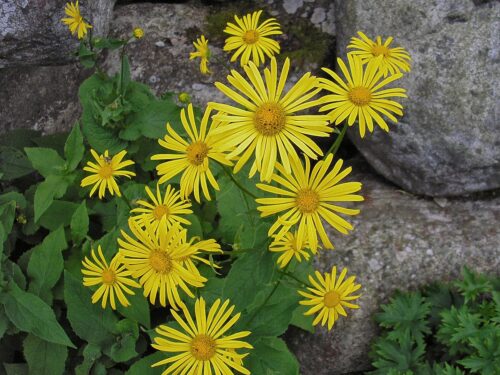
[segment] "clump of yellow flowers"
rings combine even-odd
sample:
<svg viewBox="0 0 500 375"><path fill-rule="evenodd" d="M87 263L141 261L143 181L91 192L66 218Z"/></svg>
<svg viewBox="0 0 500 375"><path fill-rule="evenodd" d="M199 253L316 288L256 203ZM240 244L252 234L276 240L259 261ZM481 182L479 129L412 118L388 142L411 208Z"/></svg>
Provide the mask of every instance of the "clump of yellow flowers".
<svg viewBox="0 0 500 375"><path fill-rule="evenodd" d="M230 62L240 61L228 71L227 82L215 82L213 86L229 99L223 103L211 102L198 116L188 93L182 93L177 99L187 105L179 111L183 132L176 131L167 121L165 136L157 141L163 150L153 155L158 179L155 191L145 186L145 195L131 207L127 230L122 230L118 240L119 250L109 265L98 247L99 258L92 250L92 258L83 261L86 286L101 285L91 298L94 303L101 299L103 309L109 299L112 309L116 307L114 294L123 306L130 304L125 295L135 293L128 287L141 288L151 303L171 307L171 313L181 329L159 326L153 347L167 353L178 353L155 364L169 366L165 373L250 373L244 365L242 349L252 350L252 346L242 339L251 334L247 331L225 333L239 320L241 313L233 315L235 307L227 300L216 299L207 311L207 302L196 292L208 282L198 267L202 264L218 267L211 258L225 251L215 239L189 238L187 230L195 201L199 204L212 199L214 190L220 190L215 170L222 169L232 178L248 164L249 177L258 176L257 188L261 196L242 190L254 199L261 217L272 217L274 222L268 229L268 250L277 254L278 267L284 272L294 262L308 261L322 249L333 249L329 228L346 235L355 228L346 218L360 214L360 209L351 205L363 201L362 184L348 179L352 169L334 156L348 126L357 124L361 138L374 130L374 124L389 132L388 120L397 123L397 116L403 116L403 106L395 100L406 97L406 90L392 85L410 70L410 56L402 47L390 48L392 37L383 42L380 36L374 41L361 32L351 42L347 60L337 59L339 73L324 67L325 76L318 77L310 72L304 74L293 84L286 84L294 64L288 57L279 63L281 26L275 18L262 19L262 10L234 18L223 31L229 35L222 50L232 54ZM304 299L299 303L310 307L304 314L315 315L313 325L321 324L331 330L339 316L347 316L347 310L360 308L353 302L361 296L355 293L361 288L353 276L347 277L347 267L340 271L334 265L329 273L313 272L298 292ZM81 187L91 186L90 197L97 191L99 199L105 199L106 192L122 196L116 177L135 177L135 172L124 168L134 166L134 161L125 160L125 149L112 157L106 149L102 155L91 149L95 162L89 161L84 169L91 174L81 181ZM207 39L202 34L194 43L195 50L188 59L200 59L200 72L208 75L211 54ZM63 20L81 39L91 26L83 21L76 2L67 6L71 19ZM315 137L330 137L333 132L338 134L332 148L326 152L319 147ZM132 35L137 39L144 37L143 29L135 28ZM194 299L194 319L187 304L188 298Z"/></svg>

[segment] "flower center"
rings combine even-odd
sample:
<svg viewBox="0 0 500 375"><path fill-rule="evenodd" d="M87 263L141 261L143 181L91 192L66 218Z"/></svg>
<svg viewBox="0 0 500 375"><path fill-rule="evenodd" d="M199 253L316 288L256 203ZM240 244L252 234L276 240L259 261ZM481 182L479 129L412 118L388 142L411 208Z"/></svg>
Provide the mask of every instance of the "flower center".
<svg viewBox="0 0 500 375"><path fill-rule="evenodd" d="M197 360L206 361L211 359L215 355L216 351L216 343L212 338L207 335L203 334L198 334L200 335L195 336L191 342L191 353Z"/></svg>
<svg viewBox="0 0 500 375"><path fill-rule="evenodd" d="M317 208L319 204L320 199L318 194L314 191L309 188L307 188L298 191L296 198L296 204L299 209L302 213L310 213L314 212Z"/></svg>
<svg viewBox="0 0 500 375"><path fill-rule="evenodd" d="M259 131L262 135L267 136L272 136L277 134L285 127L286 123L286 115L283 109L280 104L276 103L265 103L258 107L254 115L254 125L257 131Z"/></svg>
<svg viewBox="0 0 500 375"><path fill-rule="evenodd" d="M354 104L358 106L362 106L366 105L370 103L372 97L371 92L368 88L361 86L357 87L355 87L350 90L348 94L349 100Z"/></svg>
<svg viewBox="0 0 500 375"><path fill-rule="evenodd" d="M150 253L149 260L150 264L153 269L159 273L169 273L172 268L173 264L172 265L172 260L168 253L160 249L156 249L158 250L154 250Z"/></svg>
<svg viewBox="0 0 500 375"><path fill-rule="evenodd" d="M340 294L335 291L328 291L324 296L324 305L329 308L332 308L338 305L340 302L341 301Z"/></svg>
<svg viewBox="0 0 500 375"><path fill-rule="evenodd" d="M187 158L190 163L196 166L197 166L201 165L204 161L208 154L209 150L208 146L203 142L199 141L193 143L188 146L186 151L187 153Z"/></svg>
<svg viewBox="0 0 500 375"><path fill-rule="evenodd" d="M255 30L247 30L243 35L243 41L247 44L252 44L256 43L259 39L259 33Z"/></svg>
<svg viewBox="0 0 500 375"><path fill-rule="evenodd" d="M111 162L109 162L105 160L105 164L101 166L99 172L99 176L104 179L111 177L113 174L113 169L110 163Z"/></svg>
<svg viewBox="0 0 500 375"><path fill-rule="evenodd" d="M159 220L164 216L166 215L167 217L169 214L169 210L167 206L163 205L159 205L155 207L153 211L153 216L158 220Z"/></svg>
<svg viewBox="0 0 500 375"><path fill-rule="evenodd" d="M102 272L102 281L104 284L111 285L115 282L115 273L113 270L107 269Z"/></svg>
<svg viewBox="0 0 500 375"><path fill-rule="evenodd" d="M383 55L384 57L388 57L389 53L389 49L386 46L377 44L372 47L372 54L376 57L380 56L378 55Z"/></svg>

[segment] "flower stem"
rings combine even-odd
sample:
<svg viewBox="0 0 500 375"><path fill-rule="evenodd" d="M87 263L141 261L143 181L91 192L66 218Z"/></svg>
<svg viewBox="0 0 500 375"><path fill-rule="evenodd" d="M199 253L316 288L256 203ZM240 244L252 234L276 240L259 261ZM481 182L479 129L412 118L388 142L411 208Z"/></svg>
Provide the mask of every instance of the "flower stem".
<svg viewBox="0 0 500 375"><path fill-rule="evenodd" d="M279 270L280 273L293 279L301 284L306 286L310 286L310 284L301 280L294 275L290 273L285 271Z"/></svg>
<svg viewBox="0 0 500 375"><path fill-rule="evenodd" d="M335 141L327 152L325 153L324 157L325 159L328 155L328 154L332 153L333 157L336 154L344 138L345 134L347 130L347 124L344 123L339 135L337 137Z"/></svg>
<svg viewBox="0 0 500 375"><path fill-rule="evenodd" d="M243 186L236 180L231 172L225 166L221 164L222 167L224 171L241 191L246 194L253 198L253 199L257 199L257 196L251 192Z"/></svg>

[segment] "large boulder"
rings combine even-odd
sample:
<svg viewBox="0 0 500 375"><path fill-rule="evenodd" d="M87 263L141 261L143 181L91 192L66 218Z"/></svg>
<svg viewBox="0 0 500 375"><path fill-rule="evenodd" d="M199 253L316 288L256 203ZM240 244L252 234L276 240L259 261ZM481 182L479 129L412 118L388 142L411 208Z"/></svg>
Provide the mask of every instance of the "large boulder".
<svg viewBox="0 0 500 375"><path fill-rule="evenodd" d="M499 120L500 34L500 2L480 0L358 0L344 1L336 0L335 5L338 54L344 56L349 39L360 29L373 38L378 35L385 37L394 35L395 43L408 49L413 59L411 72L400 81L402 86L408 89L408 99L403 101L406 111L400 123L392 126L389 135L377 128L374 134L361 139L354 128L350 132L350 138L373 167L384 176L405 189L414 193L435 196L457 195L500 187L500 124Z"/></svg>
<svg viewBox="0 0 500 375"><path fill-rule="evenodd" d="M37 1L31 0L19 0L15 1L0 1L0 68L17 66L61 64L69 62L73 59L72 54L79 44L76 37L71 36L67 27L60 20L65 17L64 8L67 1L63 0ZM93 35L106 35L109 27L115 0L84 0L79 3L81 14L91 23Z"/></svg>
<svg viewBox="0 0 500 375"><path fill-rule="evenodd" d="M411 290L434 281L449 281L459 277L462 267L466 266L476 271L500 275L500 232L497 227L500 220L500 192L482 193L475 196L456 198L422 198L404 192L375 174L359 156L345 163L354 167L349 180L362 182L365 201L357 205L362 212L353 218L354 232L345 236L330 232L330 237L335 246L333 251L321 252L316 261L317 268L324 272L330 271L332 266L347 267L350 274L357 275L357 282L362 284L359 310L349 310L347 318L340 318L330 333L320 327L314 335L297 329L287 333L287 342L298 357L303 375L335 375L370 369L369 353L370 345L377 333L377 327L372 315L380 310L380 304L386 303L395 290Z"/></svg>

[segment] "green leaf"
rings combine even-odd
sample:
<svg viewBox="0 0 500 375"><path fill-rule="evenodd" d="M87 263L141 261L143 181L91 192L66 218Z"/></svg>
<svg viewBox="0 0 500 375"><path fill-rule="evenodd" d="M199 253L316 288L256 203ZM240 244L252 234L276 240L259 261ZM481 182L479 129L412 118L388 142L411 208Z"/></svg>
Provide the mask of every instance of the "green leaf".
<svg viewBox="0 0 500 375"><path fill-rule="evenodd" d="M118 320L110 309L102 309L100 304L92 304L90 290L82 285L82 281L65 271L64 276L65 285L64 286L64 298L68 309L67 314L68 319L75 333L81 338L92 344L101 345L113 343L115 327Z"/></svg>
<svg viewBox="0 0 500 375"><path fill-rule="evenodd" d="M167 354L160 352L155 352L155 353L147 356L134 363L124 375L146 375L144 374L153 375L162 375L164 370L165 372L166 366L151 367L151 365L167 358Z"/></svg>
<svg viewBox="0 0 500 375"><path fill-rule="evenodd" d="M14 201L15 201L15 206L19 207L19 208L24 210L27 206L27 202L26 197L22 194L16 191L11 191L0 195L0 205Z"/></svg>
<svg viewBox="0 0 500 375"><path fill-rule="evenodd" d="M4 309L2 305L0 305L0 340L2 339L5 333L9 326L9 321L5 313Z"/></svg>
<svg viewBox="0 0 500 375"><path fill-rule="evenodd" d="M92 367L98 358L99 359L101 356L101 350L99 346L92 344L87 344L83 351L83 355L84 359L82 363L78 365L75 369L75 375L88 375Z"/></svg>
<svg viewBox="0 0 500 375"><path fill-rule="evenodd" d="M84 199L81 204L77 209L72 216L70 225L72 238L74 243L80 243L84 239L88 232L89 226L89 218L86 206L86 202Z"/></svg>
<svg viewBox="0 0 500 375"><path fill-rule="evenodd" d="M8 364L10 363L4 363L3 365L7 375L29 375L28 365L23 363L14 363Z"/></svg>
<svg viewBox="0 0 500 375"><path fill-rule="evenodd" d="M49 208L55 198L61 198L65 193L72 180L70 176L49 175L46 179L38 185L35 192L34 201L34 219L36 223L45 211Z"/></svg>
<svg viewBox="0 0 500 375"><path fill-rule="evenodd" d="M31 293L28 293L20 289L16 284L11 282L9 285L10 289L4 296L4 306L6 314L14 325L21 331L30 333L42 339L52 343L75 347L57 321L53 311L49 306L38 297Z"/></svg>
<svg viewBox="0 0 500 375"><path fill-rule="evenodd" d="M121 66L121 70L119 78L119 86L122 94L125 94L131 80L130 77L130 66L129 61L127 55L122 55Z"/></svg>
<svg viewBox="0 0 500 375"><path fill-rule="evenodd" d="M64 267L64 262L62 252L67 246L64 230L61 226L60 228L46 236L41 244L34 248L28 264L28 274L31 279L29 291L43 299L46 302L51 303L51 290L56 284L60 277Z"/></svg>
<svg viewBox="0 0 500 375"><path fill-rule="evenodd" d="M24 355L28 364L30 374L43 375L62 375L65 371L65 363L68 353L66 346L56 344L42 340L33 335L28 335L23 342L24 351Z"/></svg>
<svg viewBox="0 0 500 375"><path fill-rule="evenodd" d="M79 123L76 123L68 137L64 147L64 151L68 170L71 171L75 170L82 159L85 151L82 134L80 128Z"/></svg>
<svg viewBox="0 0 500 375"><path fill-rule="evenodd" d="M66 227L70 226L71 220L75 212L80 206L76 203L68 201L58 200L54 200L50 206L42 215L38 221L39 225L47 229L52 231L62 226Z"/></svg>
<svg viewBox="0 0 500 375"><path fill-rule="evenodd" d="M118 322L116 328L120 335L119 337L111 346L104 348L104 353L114 361L119 363L128 361L138 355L135 349L137 340L139 336L139 333L137 323L127 319L125 319Z"/></svg>
<svg viewBox="0 0 500 375"><path fill-rule="evenodd" d="M135 295L126 295L131 305L127 307L125 307L120 304L117 306L117 310L119 311L121 315L131 320L141 324L149 329L151 324L150 319L149 301L143 295L142 290L135 289Z"/></svg>
<svg viewBox="0 0 500 375"><path fill-rule="evenodd" d="M491 292L493 288L491 283L485 275L477 274L471 271L467 267L463 267L462 274L463 280L455 282L456 287L460 290L465 299L465 303L468 303L469 301L473 301L477 298L482 294L486 293Z"/></svg>
<svg viewBox="0 0 500 375"><path fill-rule="evenodd" d="M299 375L299 365L296 358L294 356L289 350L285 343L282 339L275 337L262 337L253 343L254 349L250 351L249 356L244 361L244 365L252 374L267 375Z"/></svg>
<svg viewBox="0 0 500 375"><path fill-rule="evenodd" d="M393 338L397 335L407 333L416 340L423 340L423 335L430 332L427 319L431 306L419 292L403 293L396 294L391 300L390 303L382 306L383 312L379 313L375 317L382 327L392 328L395 330L388 335Z"/></svg>
<svg viewBox="0 0 500 375"><path fill-rule="evenodd" d="M300 305L295 308L293 312L290 324L309 332L314 334L315 330L313 325L314 315L305 316L304 314L308 309L306 306Z"/></svg>
<svg viewBox="0 0 500 375"><path fill-rule="evenodd" d="M64 169L65 162L58 153L54 149L41 147L35 148L25 147L25 151L34 168L43 176L47 178L52 175L56 175L61 174Z"/></svg>
<svg viewBox="0 0 500 375"><path fill-rule="evenodd" d="M33 172L34 170L31 163L26 156L22 151L16 148L8 146L0 146L0 172L2 175L2 179L8 181L22 177L27 175Z"/></svg>

